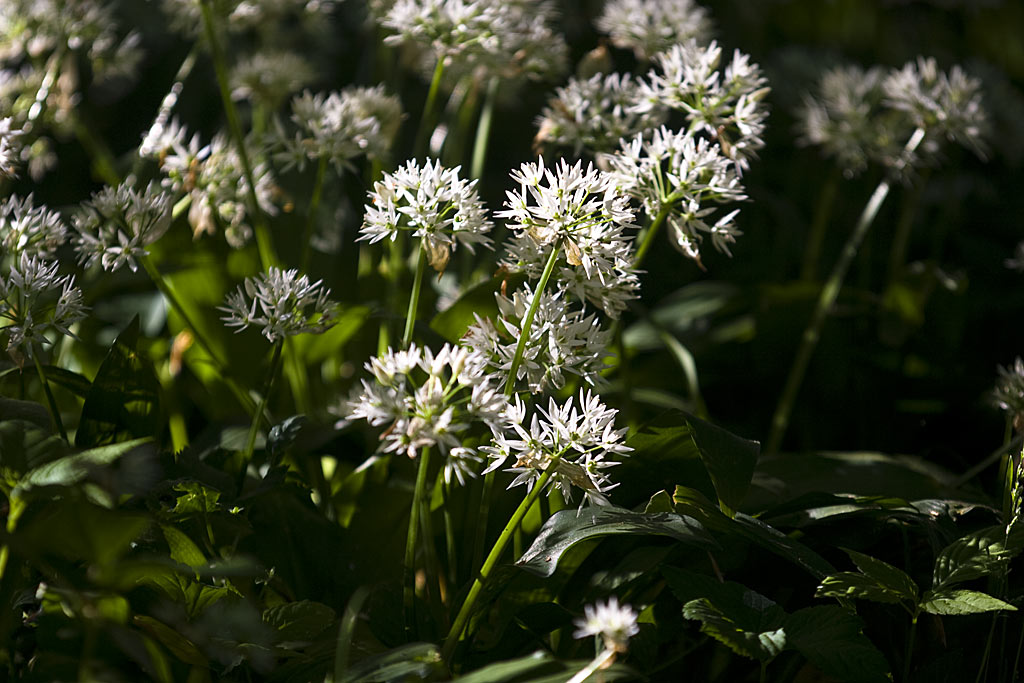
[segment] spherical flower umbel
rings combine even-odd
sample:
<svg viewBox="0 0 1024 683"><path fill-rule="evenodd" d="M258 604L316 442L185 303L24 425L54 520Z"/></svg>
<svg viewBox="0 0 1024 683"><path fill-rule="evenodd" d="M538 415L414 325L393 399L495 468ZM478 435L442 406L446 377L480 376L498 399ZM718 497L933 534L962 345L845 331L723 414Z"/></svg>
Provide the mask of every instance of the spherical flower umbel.
<svg viewBox="0 0 1024 683"><path fill-rule="evenodd" d="M506 470L518 474L508 488L524 484L530 490L548 468L554 468L547 484L561 490L567 503L571 501L574 487L584 492L582 502L603 505L609 504L604 494L614 487L604 470L619 463L606 459L609 455L626 453L633 450L622 442L627 429L615 429L616 410L608 408L591 391L581 391L575 401L571 398L560 406L551 398L546 409L538 407L527 422L527 409L519 398L504 410L502 430L495 432L492 445L480 448L493 460L486 472L498 469L510 458L514 458L514 466Z"/></svg>
<svg viewBox="0 0 1024 683"><path fill-rule="evenodd" d="M262 327L261 332L272 344L281 341L288 337L304 333L321 334L335 324L335 304L328 299L331 290L322 287L321 281L311 283L307 276L298 274L297 270L282 270L272 266L267 272L247 279L234 293L228 295L225 306L218 308L227 314L221 318L230 327L238 327L239 332L251 326Z"/></svg>
<svg viewBox="0 0 1024 683"><path fill-rule="evenodd" d="M585 605L584 610L585 618L574 621L578 629L574 632L574 638L582 638L601 635L605 649L623 653L627 651L629 639L640 631L637 623L638 615L629 605L619 605L616 597L612 595L605 604L598 602L593 605Z"/></svg>
<svg viewBox="0 0 1024 683"><path fill-rule="evenodd" d="M638 59L647 60L653 55L669 48L673 45L693 39L702 44L711 38L712 26L708 11L691 0L673 0L669 3L662 0L608 0L596 22L597 29L609 34L615 46L634 50Z"/></svg>
<svg viewBox="0 0 1024 683"><path fill-rule="evenodd" d="M32 194L22 198L12 196L0 203L0 254L7 256L14 256L24 253L49 259L54 259L56 250L66 241L67 230L63 220L58 212L50 210L45 206L34 206Z"/></svg>
<svg viewBox="0 0 1024 683"><path fill-rule="evenodd" d="M16 177L17 171L17 166L20 159L21 143L20 139L22 132L14 123L10 117L0 119L0 179Z"/></svg>
<svg viewBox="0 0 1024 683"><path fill-rule="evenodd" d="M402 453L414 459L424 447L436 447L446 456L445 475L449 482L453 476L461 483L474 475L473 464L481 460L474 450L464 445L463 441L474 424L480 424L492 431L499 427L501 414L506 402L498 387L498 380L488 372L484 355L466 348L445 345L437 352L413 344L405 351L388 351L365 365L376 381L363 380L361 394L347 406L347 416L351 419L365 419L373 426L389 425L380 437L382 451Z"/></svg>
<svg viewBox="0 0 1024 683"><path fill-rule="evenodd" d="M394 240L400 230L410 231L416 237L420 237L430 264L438 271L443 271L456 244L461 243L471 251L476 243L488 245L490 241L486 234L493 225L487 217L486 210L475 189L476 182L459 178L460 167L449 169L442 166L440 162L427 159L422 167L413 159L392 173L386 173L383 179L375 183L366 212L359 239L374 242L387 238Z"/></svg>
<svg viewBox="0 0 1024 683"><path fill-rule="evenodd" d="M74 277L69 275L59 275L57 262L22 252L17 262L0 281L0 338L6 338L5 348L20 364L22 355L32 357L34 345L43 345L50 342L47 335L54 332L73 337L69 327L86 316L81 289L74 285Z"/></svg>
<svg viewBox="0 0 1024 683"><path fill-rule="evenodd" d="M96 193L73 214L72 223L76 234L73 243L81 263L87 268L98 262L105 271L115 271L126 265L134 272L138 268L137 259L148 254L145 248L161 237L169 228L171 221L171 198L153 182L141 191L126 184L106 188Z"/></svg>
<svg viewBox="0 0 1024 683"><path fill-rule="evenodd" d="M1014 422L1018 429L1024 427L1024 361L1021 357L1017 357L1013 365L1008 367L998 366L997 371L999 376L992 394L992 398L994 405L1007 413Z"/></svg>

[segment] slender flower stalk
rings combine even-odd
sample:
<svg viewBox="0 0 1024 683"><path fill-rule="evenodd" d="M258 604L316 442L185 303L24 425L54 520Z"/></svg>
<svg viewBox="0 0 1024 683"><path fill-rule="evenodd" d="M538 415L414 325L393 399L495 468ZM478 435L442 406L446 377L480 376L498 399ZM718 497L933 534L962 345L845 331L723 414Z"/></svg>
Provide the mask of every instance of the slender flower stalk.
<svg viewBox="0 0 1024 683"><path fill-rule="evenodd" d="M433 127L439 90L444 71L444 58L439 58L436 63L416 135L413 149L415 158L424 157L428 152L428 146Z"/></svg>
<svg viewBox="0 0 1024 683"><path fill-rule="evenodd" d="M37 373L45 394L52 417L62 439L68 443L68 436L63 423L60 412L42 367L38 358L38 354L33 353L32 356Z"/></svg>
<svg viewBox="0 0 1024 683"><path fill-rule="evenodd" d="M421 514L429 514L429 510L425 509L423 504L426 492L426 483L430 460L430 446L421 449L410 513L410 519L408 528L404 560L403 600L404 626L407 638L413 639L415 620L414 615L415 605L415 566L416 552ZM431 539L424 539L428 544Z"/></svg>
<svg viewBox="0 0 1024 683"><path fill-rule="evenodd" d="M505 387L505 395L510 398L515 392L516 381L534 319L542 298L543 294L557 262L560 250L560 244L556 244L551 251L544 269L538 282L529 308L520 326L520 334L507 376Z"/></svg>
<svg viewBox="0 0 1024 683"><path fill-rule="evenodd" d="M407 347L411 342L415 325L418 305L424 274L425 266L427 262L427 249L421 244L418 250L417 263L413 277L413 287L410 296L403 336L403 346Z"/></svg>
<svg viewBox="0 0 1024 683"><path fill-rule="evenodd" d="M280 369L284 339L280 339L273 344L273 354L260 401L252 417L243 454L246 462L251 461L263 413L266 409L275 379Z"/></svg>
<svg viewBox="0 0 1024 683"><path fill-rule="evenodd" d="M874 221L891 188L893 177L886 177L878 185L863 210L854 229L844 245L840 257L820 293L810 321L802 336L799 347L773 418L765 452L770 454L778 452L789 423L791 412L811 359L816 348L827 315L837 299L845 277L862 242ZM925 128L917 128L906 143L902 159L911 159L926 135ZM903 166L897 166L897 173Z"/></svg>
<svg viewBox="0 0 1024 683"><path fill-rule="evenodd" d="M490 137L497 95L501 79L497 76L492 76L488 81L483 106L479 118L474 141L470 176L474 179L480 179L483 174Z"/></svg>

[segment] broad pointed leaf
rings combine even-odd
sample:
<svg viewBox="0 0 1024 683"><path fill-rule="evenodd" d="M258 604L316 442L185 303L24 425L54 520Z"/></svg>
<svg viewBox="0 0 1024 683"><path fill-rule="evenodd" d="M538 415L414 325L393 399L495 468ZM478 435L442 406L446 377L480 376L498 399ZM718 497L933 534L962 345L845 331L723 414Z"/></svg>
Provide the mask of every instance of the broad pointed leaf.
<svg viewBox="0 0 1024 683"><path fill-rule="evenodd" d="M713 637L739 655L762 661L770 661L786 647L786 636L783 627L786 614L776 604L750 590L744 598L748 605L721 607L704 598L693 600L683 605L684 618L701 621L701 631Z"/></svg>
<svg viewBox="0 0 1024 683"><path fill-rule="evenodd" d="M1004 526L995 525L962 537L947 546L938 554L933 571L933 587L938 588L952 585L991 574L999 565L1004 563L1017 553L1006 548L1006 535Z"/></svg>
<svg viewBox="0 0 1024 683"><path fill-rule="evenodd" d="M841 572L826 577L819 586L815 594L818 597L848 598L869 600L875 602L896 604L909 599L899 592L882 585L872 578L861 573L853 572ZM916 598L909 598L912 602L916 602Z"/></svg>
<svg viewBox="0 0 1024 683"><path fill-rule="evenodd" d="M1016 611L1016 607L985 593L962 589L939 588L925 593L920 604L921 609L932 614L945 615L965 615L1003 610Z"/></svg>
<svg viewBox="0 0 1024 683"><path fill-rule="evenodd" d="M836 606L818 606L801 609L785 618L785 629L788 646L796 649L826 674L846 683L885 683L892 680L888 663L882 654L862 632L863 624L860 618L843 608Z"/></svg>
<svg viewBox="0 0 1024 683"><path fill-rule="evenodd" d="M861 572L873 580L879 585L898 595L902 598L911 602L916 602L920 589L910 576L901 570L881 560L852 550L844 549Z"/></svg>
<svg viewBox="0 0 1024 683"><path fill-rule="evenodd" d="M262 617L264 622L274 628L279 642L285 642L294 641L305 642L311 641L323 632L335 622L336 614L332 608L317 602L306 600L273 606L265 610Z"/></svg>
<svg viewBox="0 0 1024 683"><path fill-rule="evenodd" d="M444 668L439 650L436 645L428 643L410 643L360 661L349 668L340 683L367 683L381 681L395 681L428 680L441 673Z"/></svg>

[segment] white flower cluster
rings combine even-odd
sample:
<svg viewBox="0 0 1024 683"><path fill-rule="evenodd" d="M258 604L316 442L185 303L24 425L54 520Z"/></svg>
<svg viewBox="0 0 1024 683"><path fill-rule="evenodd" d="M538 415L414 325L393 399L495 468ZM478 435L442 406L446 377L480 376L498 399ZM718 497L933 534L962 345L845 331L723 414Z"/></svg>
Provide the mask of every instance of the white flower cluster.
<svg viewBox="0 0 1024 683"><path fill-rule="evenodd" d="M11 117L0 118L0 179L7 178L14 178L17 174L17 166L20 161L22 130L15 123Z"/></svg>
<svg viewBox="0 0 1024 683"><path fill-rule="evenodd" d="M0 338L6 337L5 349L19 362L22 354L33 357L33 344L43 345L49 343L48 334L53 332L74 337L69 327L84 318L86 312L81 291L74 283L74 277L70 275L59 275L57 262L22 252L18 260L0 280Z"/></svg>
<svg viewBox="0 0 1024 683"><path fill-rule="evenodd" d="M474 351L446 344L436 353L413 344L405 351L388 351L380 357L372 358L365 366L376 381L362 380L362 394L348 405L348 418L365 419L373 426L390 425L380 436L382 451L403 453L411 458L416 457L421 449L435 446L446 455L445 476L449 483L454 476L463 485L467 476L474 477L473 464L481 460L474 450L463 445L463 441L475 423L481 423L492 431L499 429L506 398L498 392L496 379L486 371L486 358Z"/></svg>
<svg viewBox="0 0 1024 683"><path fill-rule="evenodd" d="M126 184L102 189L81 205L72 217L72 225L77 234L72 239L80 262L87 268L98 262L105 271L115 271L126 265L134 272L138 266L136 259L147 254L146 247L161 237L171 225L171 197L152 182L140 191Z"/></svg>
<svg viewBox="0 0 1024 683"><path fill-rule="evenodd" d="M550 466L554 468L547 485L560 489L566 502L572 502L573 486L584 493L581 503L608 504L605 493L614 487L604 470L620 463L606 459L609 455L626 453L633 450L622 443L627 429L615 429L614 421L618 411L606 407L595 394L581 390L575 401L572 397L560 406L551 398L547 410L538 406L528 421L526 408L519 397L504 410L502 429L495 432L492 445L480 448L493 461L484 472L496 471L511 457L515 464L507 470L518 475L509 486L526 485L530 490Z"/></svg>
<svg viewBox="0 0 1024 683"><path fill-rule="evenodd" d="M330 290L323 287L321 281L311 283L306 275L299 275L296 269L287 270L271 267L267 272L254 277L247 278L237 290L226 297L226 305L218 308L227 314L221 318L228 326L237 327L239 332L251 326L262 326L262 334L272 343L303 333L323 333L335 324L335 304L329 300Z"/></svg>
<svg viewBox="0 0 1024 683"><path fill-rule="evenodd" d="M508 254L502 265L513 272L524 272L532 279L540 277L553 248L560 251L559 262L568 264L559 269L559 281L580 299L602 307L609 316L617 317L625 307L625 302L635 297L638 286L636 274L632 267L632 237L625 230L634 227L634 213L626 196L618 192L613 178L589 164L585 169L580 161L571 166L563 159L552 169L547 168L541 157L537 163L527 162L509 175L520 185L520 190L507 191L506 209L497 213L515 233L508 246Z"/></svg>
<svg viewBox="0 0 1024 683"><path fill-rule="evenodd" d="M826 156L835 157L846 177L852 177L864 171L870 161L882 162L897 156L901 142L911 131L894 130L895 126L903 127L899 118L880 116L884 94L881 86L886 73L879 67L864 69L858 66L845 66L828 70L821 77L815 97L805 97L803 106L798 113L802 144L819 146Z"/></svg>
<svg viewBox="0 0 1024 683"><path fill-rule="evenodd" d="M224 134L217 134L209 145L201 146L198 135L188 136L188 129L175 119L165 126L158 121L148 132L139 148L139 155L156 159L166 175L161 184L177 193L184 192L191 196L188 218L196 236L216 233L219 225L223 227L225 238L232 247L241 248L250 242L253 232L251 226L247 201L248 186L237 151ZM252 169L255 185L255 193L261 210L273 216L277 210L273 200L278 190L266 164L258 163Z"/></svg>
<svg viewBox="0 0 1024 683"><path fill-rule="evenodd" d="M542 0L398 0L392 4L379 3L376 10L380 24L392 33L384 42L410 44L431 52L436 59L461 71L477 68L508 78L523 75L530 77L544 77L564 71L568 50L564 40L549 27L553 12L550 1Z"/></svg>
<svg viewBox="0 0 1024 683"><path fill-rule="evenodd" d="M459 178L460 167L449 169L442 166L440 162L427 159L422 167L413 159L392 173L386 173L381 181L376 182L369 196L371 203L367 206L359 239L374 242L387 238L394 240L400 230L411 231L414 237L420 237L430 263L437 271L443 271L456 244L462 242L472 253L474 244L481 243L487 246L490 241L486 234L492 227L485 208L475 189L476 182Z"/></svg>
<svg viewBox="0 0 1024 683"><path fill-rule="evenodd" d="M1024 361L1021 357L1017 357L1013 365L1005 368L1001 366L997 366L998 378L992 394L992 399L995 406L1006 412L1016 420L1024 420L1024 379Z"/></svg>
<svg viewBox="0 0 1024 683"><path fill-rule="evenodd" d="M593 605L585 605L584 610L585 618L574 621L578 629L574 632L574 638L582 638L601 635L605 649L623 653L627 651L629 639L640 631L637 623L638 615L629 605L619 605L616 597L612 596L605 604L598 602Z"/></svg>
<svg viewBox="0 0 1024 683"><path fill-rule="evenodd" d="M886 104L909 115L915 125L937 135L946 137L970 149L982 158L986 154L983 137L987 123L987 115L981 101L980 81L967 75L959 66L954 66L948 73L940 71L934 58L918 57L916 61L908 63L901 69L892 71L883 82L882 87L886 96Z"/></svg>
<svg viewBox="0 0 1024 683"><path fill-rule="evenodd" d="M708 11L691 0L675 0L668 2L661 0L608 0L596 22L597 29L610 35L613 45L621 48L632 49L639 60L648 60L655 54L668 49L672 46L693 39L701 43L707 42L711 37L712 25Z"/></svg>
<svg viewBox="0 0 1024 683"><path fill-rule="evenodd" d="M286 24L285 20L296 16L301 19L306 19L323 21L333 5L333 0L163 0L162 7L165 13L169 15L171 28L191 37L202 32L201 2L208 2L211 6L214 15L224 19L223 25L233 31L241 31L266 26L279 27Z"/></svg>
<svg viewBox="0 0 1024 683"><path fill-rule="evenodd" d="M557 88L555 97L550 100L537 122L539 130L535 141L540 145L553 145L572 148L577 156L584 149L593 154L612 151L622 138L631 138L661 124L667 116L664 108L655 106L637 112L640 90L639 83L628 74L595 74L587 80L571 78L566 86Z"/></svg>
<svg viewBox="0 0 1024 683"><path fill-rule="evenodd" d="M277 110L286 98L312 82L315 77L314 69L305 58L293 52L282 50L260 50L241 59L232 67L230 76L231 96L233 100L247 100L258 106L263 106L272 111Z"/></svg>
<svg viewBox="0 0 1024 683"><path fill-rule="evenodd" d="M59 213L44 206L35 207L31 194L24 198L13 196L0 203L0 252L3 256L26 254L54 260L56 251L67 239L67 229Z"/></svg>
<svg viewBox="0 0 1024 683"><path fill-rule="evenodd" d="M611 332L602 330L595 314L585 315L584 311L570 306L564 291L543 291L524 349L516 380L525 379L531 393L539 393L564 387L567 373L578 376L591 384L599 383ZM522 322L535 294L528 285L513 293L511 298L496 293L500 316L496 322L477 316L461 342L486 357L490 369L505 376L509 373L521 332Z"/></svg>
<svg viewBox="0 0 1024 683"><path fill-rule="evenodd" d="M372 88L354 87L338 92L312 94L308 91L292 99L292 119L297 129L291 137L278 120L270 145L276 160L284 164L285 169L296 165L301 171L307 162L325 158L339 170L355 158L364 155L372 159L386 158L402 117L401 105L397 97L387 94L382 85Z"/></svg>
<svg viewBox="0 0 1024 683"><path fill-rule="evenodd" d="M736 50L729 65L720 70L721 49L714 40L706 47L692 40L677 45L653 57L658 68L650 71L642 86L643 91L639 112L655 107L665 107L682 112L688 121L690 132L702 132L718 142L726 156L733 160L741 171L749 167L749 161L764 144L762 137L767 116L763 101L770 91L758 65L751 62L748 56Z"/></svg>
<svg viewBox="0 0 1024 683"><path fill-rule="evenodd" d="M703 234L710 234L713 244L717 249L731 255L728 247L740 233L733 222L738 209L721 216L710 225L709 216L718 209L714 205L741 201L747 199L734 163L723 155L718 144L686 132L673 132L662 126L648 142L638 136L631 141L624 141L620 153L606 157L611 169L610 173L622 190L640 200L649 216L653 218L663 211L668 211L667 220L672 229L673 244L685 255L700 262L700 244Z"/></svg>

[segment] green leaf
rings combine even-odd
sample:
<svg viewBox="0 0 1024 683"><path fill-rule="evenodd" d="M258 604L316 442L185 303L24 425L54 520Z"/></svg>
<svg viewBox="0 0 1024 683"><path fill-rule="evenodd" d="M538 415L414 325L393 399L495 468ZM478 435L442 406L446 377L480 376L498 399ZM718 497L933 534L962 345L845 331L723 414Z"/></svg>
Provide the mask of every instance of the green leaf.
<svg viewBox="0 0 1024 683"><path fill-rule="evenodd" d="M773 602L757 593L747 590L743 596L743 603L739 605L731 604L722 608L706 598L699 598L686 603L683 608L683 616L688 619L701 621L701 631L717 640L739 655L765 662L770 661L786 647L786 632L782 629L786 613Z"/></svg>
<svg viewBox="0 0 1024 683"><path fill-rule="evenodd" d="M209 661L194 644L177 631L154 618L143 615L135 615L133 619L133 623L151 636L169 650L176 657L181 661L191 665L205 668L209 668Z"/></svg>
<svg viewBox="0 0 1024 683"><path fill-rule="evenodd" d="M876 580L863 574L854 572L841 572L824 578L815 593L816 597L849 598L869 600L875 602L896 604L909 599L901 593L879 584ZM912 602L916 602L916 598L909 598Z"/></svg>
<svg viewBox="0 0 1024 683"><path fill-rule="evenodd" d="M175 527L168 525L161 525L161 530L170 550L170 555L173 560L189 567L201 567L207 563L206 557L196 544L183 532Z"/></svg>
<svg viewBox="0 0 1024 683"><path fill-rule="evenodd" d="M584 540L618 534L640 534L666 536L704 548L714 548L718 546L695 519L674 513L641 513L611 506L588 507L577 514L577 510L563 510L556 513L546 522L534 542L515 565L541 576L551 576L555 571L561 557L570 547Z"/></svg>
<svg viewBox="0 0 1024 683"><path fill-rule="evenodd" d="M798 651L825 673L834 678L849 683L884 683L893 680L886 659L862 632L863 624L860 618L843 608L836 606L816 606L802 609L786 617L784 626L788 645Z"/></svg>
<svg viewBox="0 0 1024 683"><path fill-rule="evenodd" d="M410 643L360 661L349 668L341 683L373 683L391 681L426 680L443 672L444 666L438 646L428 643Z"/></svg>
<svg viewBox="0 0 1024 683"><path fill-rule="evenodd" d="M1017 608L1012 605L987 594L980 592L962 589L942 588L926 592L919 607L924 611L939 615L964 615L1003 610L1016 611Z"/></svg>
<svg viewBox="0 0 1024 683"><path fill-rule="evenodd" d="M64 388L80 398L85 398L91 388L92 384L87 378L82 375L57 366L49 365L43 365L44 373L48 381Z"/></svg>
<svg viewBox="0 0 1024 683"><path fill-rule="evenodd" d="M20 480L12 493L12 496L22 495L34 488L46 486L72 486L84 480L94 472L110 465L127 454L147 444L150 439L137 439L135 440L95 448L49 462L31 470Z"/></svg>
<svg viewBox="0 0 1024 683"><path fill-rule="evenodd" d="M464 675L457 676L458 683L563 683L589 663L585 661L564 661L556 659L549 653L542 651L537 651L531 654L515 659L493 663ZM616 662L611 667L601 670L600 677L601 681L638 680L637 673ZM587 681L598 680L595 676Z"/></svg>
<svg viewBox="0 0 1024 683"><path fill-rule="evenodd" d="M287 418L280 423L274 425L271 429L268 435L266 444L267 450L270 456L275 458L291 446L297 439L306 421L306 415L299 414Z"/></svg>
<svg viewBox="0 0 1024 683"><path fill-rule="evenodd" d="M945 587L991 574L1020 551L1005 548L1006 536L1005 528L999 524L978 531L958 539L944 548L936 559L933 571L933 588Z"/></svg>
<svg viewBox="0 0 1024 683"><path fill-rule="evenodd" d="M48 428L42 429L32 422L23 420L6 420L0 423L0 467L5 477L16 479L26 472L43 464L66 456L69 448L62 438L51 433Z"/></svg>
<svg viewBox="0 0 1024 683"><path fill-rule="evenodd" d="M159 424L159 383L152 368L137 352L139 320L137 315L116 339L99 369L85 400L79 425L75 437L75 446L82 448L114 443L125 439L155 435Z"/></svg>
<svg viewBox="0 0 1024 683"><path fill-rule="evenodd" d="M42 429L47 430L51 429L51 419L47 408L39 403L8 398L0 396L0 413L3 417L4 421L13 420L28 422Z"/></svg>
<svg viewBox="0 0 1024 683"><path fill-rule="evenodd" d="M481 318L498 319L499 313L495 296L504 286L505 290L511 292L525 280L524 275L500 275L478 284L464 292L450 307L434 316L430 323L432 329L450 342L457 343L465 334L469 326L475 323L474 313Z"/></svg>
<svg viewBox="0 0 1024 683"><path fill-rule="evenodd" d="M916 602L919 594L919 588L910 576L901 570L879 559L848 549L843 549L862 573L872 579L880 586L885 588L910 602Z"/></svg>
<svg viewBox="0 0 1024 683"><path fill-rule="evenodd" d="M278 642L310 642L333 624L336 618L336 612L329 607L320 603L306 600L269 607L264 611L262 617L264 622L276 630Z"/></svg>
<svg viewBox="0 0 1024 683"><path fill-rule="evenodd" d="M204 515L222 509L219 500L221 492L197 482L182 482L174 485L173 490L184 494L177 498L175 506L171 513L175 515L182 515L197 514Z"/></svg>
<svg viewBox="0 0 1024 683"><path fill-rule="evenodd" d="M144 515L106 509L82 500L62 500L26 520L16 534L22 542L34 548L40 554L53 554L73 560L95 564L102 568L108 567L127 552L131 543L141 536L151 524L150 519Z"/></svg>

